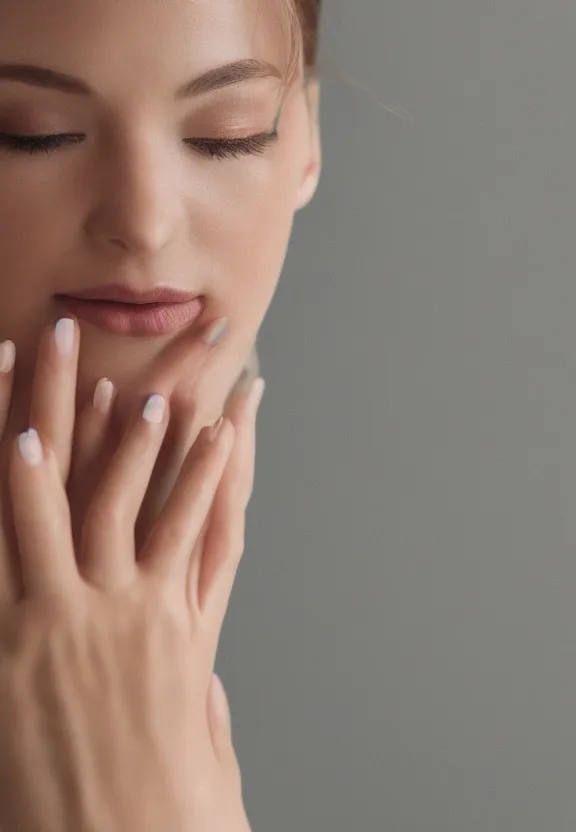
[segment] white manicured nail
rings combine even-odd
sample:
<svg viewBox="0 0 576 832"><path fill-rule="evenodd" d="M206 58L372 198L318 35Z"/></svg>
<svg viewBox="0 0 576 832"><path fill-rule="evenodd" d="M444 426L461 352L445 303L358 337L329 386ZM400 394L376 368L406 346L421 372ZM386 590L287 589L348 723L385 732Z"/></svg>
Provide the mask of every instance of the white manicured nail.
<svg viewBox="0 0 576 832"><path fill-rule="evenodd" d="M13 369L15 361L15 346L13 342L8 340L0 344L0 373L8 374Z"/></svg>
<svg viewBox="0 0 576 832"><path fill-rule="evenodd" d="M72 319L62 318L57 323L55 327L55 338L58 351L61 357L66 358L70 356L74 347L74 342L75 324Z"/></svg>
<svg viewBox="0 0 576 832"><path fill-rule="evenodd" d="M19 450L23 459L31 466L35 467L41 464L44 458L42 446L37 431L30 428L27 432L20 434L18 441Z"/></svg>
<svg viewBox="0 0 576 832"><path fill-rule="evenodd" d="M103 378L97 383L94 394L93 404L94 408L105 415L107 414L110 409L113 400L115 389L113 384L108 378Z"/></svg>
<svg viewBox="0 0 576 832"><path fill-rule="evenodd" d="M159 424L163 421L166 409L166 401L164 397L157 394L153 394L148 399L144 408L143 417L147 422L154 424Z"/></svg>

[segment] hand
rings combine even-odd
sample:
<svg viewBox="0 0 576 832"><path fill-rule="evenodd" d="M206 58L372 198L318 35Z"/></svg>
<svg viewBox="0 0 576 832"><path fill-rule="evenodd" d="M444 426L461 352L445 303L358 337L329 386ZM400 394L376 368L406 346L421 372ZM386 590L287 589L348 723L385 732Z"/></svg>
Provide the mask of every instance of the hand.
<svg viewBox="0 0 576 832"><path fill-rule="evenodd" d="M256 402L235 401L214 442L209 442L209 430L203 430L184 464L175 487L141 552L136 551L133 526L169 421L169 403L159 423L136 414L87 510L79 552L75 552L63 475L73 424L79 334L76 330L73 355L61 360L52 349L52 337L47 337L35 381L34 401L45 400L52 417L38 410L34 424L41 424L42 454L27 464L19 449L35 451L31 438L10 448L9 473L13 528L17 544L21 595L10 584L0 585L0 829L50 832L54 829L149 830L163 829L208 832L249 828L242 802L240 773L228 728L223 729L209 689L219 637L244 542L244 518L253 483ZM7 408L11 379L0 376L0 421Z"/></svg>
<svg viewBox="0 0 576 832"><path fill-rule="evenodd" d="M141 547L159 516L174 486L184 462L201 428L221 415L226 406L217 402L226 391L221 379L228 379L246 348L237 335L226 339L226 344L206 360L192 348L198 334L189 330L163 350L146 372L135 379L130 390L121 390L117 408L114 388L111 382L98 384L100 407L95 409L90 401L76 419L72 463L67 487L76 541L83 517L100 479L116 449L125 429L127 407L151 390L161 391L170 401L170 423L144 498L136 525L137 548ZM237 383L227 399L228 406L236 393L248 390L259 374L253 357L244 383ZM115 402L108 413L101 407L106 403L107 393Z"/></svg>
<svg viewBox="0 0 576 832"><path fill-rule="evenodd" d="M187 329L160 353L145 373L136 379L127 402L126 391L121 391L122 407L101 409L89 402L75 420L74 409L62 407L62 397L71 402L64 385L75 384L75 378L67 377L56 391L53 380L60 363L52 331L49 327L41 337L31 397L30 418L44 440L53 448L62 479L67 485L74 541L79 549L84 517L98 485L126 430L126 412L135 399L138 404L150 390L163 393L170 402L170 422L152 474L136 525L137 548L140 549L157 519L180 473L181 467L206 420L199 405L202 398L202 382L217 385L220 372L229 372L231 357L242 351L242 345L227 336L227 350L198 350L199 339L197 329ZM15 537L7 502L7 478L2 475L8 463L9 442L16 434L10 409L14 369L4 374L0 371L0 554L0 594L6 587L14 598L21 592ZM56 423L64 418L68 424L55 430ZM76 371L77 355L68 368ZM69 437L74 427L73 453ZM4 431L11 425L10 434ZM112 387L113 400L116 392Z"/></svg>

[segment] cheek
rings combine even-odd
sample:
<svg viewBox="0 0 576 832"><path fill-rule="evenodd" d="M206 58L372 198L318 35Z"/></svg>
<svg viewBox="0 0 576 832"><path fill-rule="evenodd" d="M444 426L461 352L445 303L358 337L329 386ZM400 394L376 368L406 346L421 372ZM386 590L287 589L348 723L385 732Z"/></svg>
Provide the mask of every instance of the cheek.
<svg viewBox="0 0 576 832"><path fill-rule="evenodd" d="M53 191L49 200L44 189L25 175L16 175L14 164L9 174L5 172L0 158L0 258L0 339L10 338L17 343L20 357L27 364L32 360L38 335L44 324L51 295L53 290L46 275L55 260L56 252L61 251L62 222Z"/></svg>
<svg viewBox="0 0 576 832"><path fill-rule="evenodd" d="M213 273L214 287L238 312L238 321L253 331L259 327L274 294L284 263L294 219L296 194L298 185L297 168L292 153L287 153L285 145L273 149L269 159L247 164L245 172L235 173L234 165L241 169L242 161L232 163L228 169L228 179L213 187L210 194L210 210L202 212L200 239L210 239L210 249L217 262Z"/></svg>
<svg viewBox="0 0 576 832"><path fill-rule="evenodd" d="M293 165L279 154L266 161L260 159L256 165L247 165L244 174L233 170L241 171L242 161L230 165L226 182L217 187L213 184L210 196L210 210L199 211L197 217L202 226L197 235L196 240L209 241L210 256L211 286L217 297L223 300L234 323L236 350L230 352L227 367L221 365L219 377L209 379L201 397L207 404L206 424L218 416L234 382L250 353L275 292L284 262L293 223L296 179Z"/></svg>
<svg viewBox="0 0 576 832"><path fill-rule="evenodd" d="M48 245L55 233L58 240L58 229L65 226L67 208L70 204L75 192L75 185L70 182L71 176L66 177L66 171L62 167L42 158L32 160L24 156L21 161L15 161L0 152L0 188L2 196L0 203L0 219L2 231L2 253L19 246L21 255L34 241L34 249Z"/></svg>
<svg viewBox="0 0 576 832"><path fill-rule="evenodd" d="M74 204L64 190L62 183L30 169L32 164L4 164L0 155L0 191L3 195L0 204L0 289L14 295L15 304L19 298L25 300L27 304L41 302L51 295L52 289L47 280L47 272L55 262L61 263L61 256L67 242L69 248L74 225L69 214L69 206Z"/></svg>

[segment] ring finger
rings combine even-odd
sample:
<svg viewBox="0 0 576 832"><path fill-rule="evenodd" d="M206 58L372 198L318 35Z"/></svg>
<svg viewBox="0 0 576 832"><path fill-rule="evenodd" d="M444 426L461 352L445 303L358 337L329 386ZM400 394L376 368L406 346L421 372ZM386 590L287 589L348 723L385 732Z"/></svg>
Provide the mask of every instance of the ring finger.
<svg viewBox="0 0 576 832"><path fill-rule="evenodd" d="M109 425L116 392L114 385L109 379L101 379L96 386L93 399L86 404L76 421L71 469L67 485L67 489L72 515L74 539L77 551L80 551L83 520L91 498L91 484L101 481L107 462L106 448L110 438Z"/></svg>
<svg viewBox="0 0 576 832"><path fill-rule="evenodd" d="M55 455L62 482L66 483L70 466L72 443L74 430L76 393L79 346L79 330L73 318L63 318L43 333L40 343L33 384L30 417L30 424L38 431L43 445L50 448Z"/></svg>

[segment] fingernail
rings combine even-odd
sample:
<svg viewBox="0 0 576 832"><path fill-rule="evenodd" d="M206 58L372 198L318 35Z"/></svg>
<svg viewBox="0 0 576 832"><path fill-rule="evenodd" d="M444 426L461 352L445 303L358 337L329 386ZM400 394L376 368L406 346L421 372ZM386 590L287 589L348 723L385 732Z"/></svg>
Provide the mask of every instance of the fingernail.
<svg viewBox="0 0 576 832"><path fill-rule="evenodd" d="M228 330L229 322L228 318L224 317L217 321L208 328L203 337L206 343L211 346L215 346L222 341Z"/></svg>
<svg viewBox="0 0 576 832"><path fill-rule="evenodd" d="M75 324L73 320L68 318L62 318L57 323L55 327L55 338L58 351L61 357L66 358L70 356L74 347L74 342Z"/></svg>
<svg viewBox="0 0 576 832"><path fill-rule="evenodd" d="M38 435L37 431L33 429L29 429L28 431L21 434L18 438L18 444L20 453L25 462L31 466L35 467L41 464L44 458L42 445Z"/></svg>
<svg viewBox="0 0 576 832"><path fill-rule="evenodd" d="M164 397L158 394L153 394L148 398L143 411L143 417L145 421L154 424L159 424L163 421L166 409L166 401Z"/></svg>
<svg viewBox="0 0 576 832"><path fill-rule="evenodd" d="M113 383L108 378L103 378L97 382L94 394L93 403L94 408L105 415L107 414L111 406L115 390Z"/></svg>
<svg viewBox="0 0 576 832"><path fill-rule="evenodd" d="M260 376L254 383L247 399L247 411L252 418L256 418L266 387L266 381Z"/></svg>
<svg viewBox="0 0 576 832"><path fill-rule="evenodd" d="M214 442L221 430L224 422L224 418L223 416L213 425L209 434L209 441Z"/></svg>
<svg viewBox="0 0 576 832"><path fill-rule="evenodd" d="M8 340L4 342L0 345L0 373L8 374L13 369L15 361L15 346L13 342Z"/></svg>

